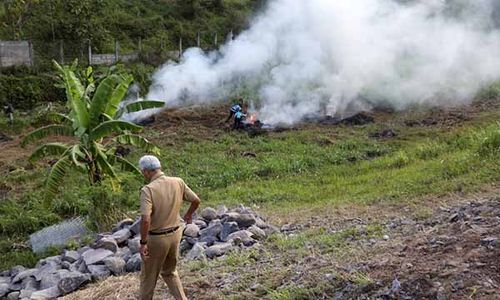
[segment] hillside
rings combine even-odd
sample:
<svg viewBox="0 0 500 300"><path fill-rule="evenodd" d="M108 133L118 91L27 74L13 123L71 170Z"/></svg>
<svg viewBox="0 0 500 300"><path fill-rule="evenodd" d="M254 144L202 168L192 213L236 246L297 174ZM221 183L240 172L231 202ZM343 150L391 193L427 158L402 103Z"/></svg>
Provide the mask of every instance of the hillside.
<svg viewBox="0 0 500 300"><path fill-rule="evenodd" d="M473 106L434 110L420 109L397 113L386 111L370 112L375 122L363 125L339 125L308 123L265 133L253 137L243 132L230 132L221 122L226 116L226 106L200 107L164 111L146 130L146 136L162 148L161 159L168 174L183 177L202 198L204 207L224 204L230 207L240 203L250 206L282 229L282 233L271 236L260 248L246 252L236 252L213 261L182 262L181 271L189 297L199 299L328 299L335 295L344 298L379 295L388 292L394 279L398 279L403 295L433 297L439 292L454 300L473 295L477 299L487 299L498 291L498 270L480 267L492 266L497 249L480 241L498 235L494 213L498 208L499 152L497 119L500 115L498 97L480 100ZM137 215L138 204L136 191L142 183L138 178L123 174L121 191L112 192L107 188L93 188L81 184L84 174L72 173L66 179L60 195L53 199L52 207L43 206L43 180L50 160L32 166L26 159L32 149L20 148L19 141L37 119L30 118L10 128L3 123L1 131L13 140L1 142L2 192L0 230L3 239L0 245L2 270L17 264L30 265L38 259L25 245L27 234L66 218L84 214L96 230L107 231L116 220ZM68 299L121 299L134 296L138 283L135 274L121 278L112 278L71 295ZM436 265L436 269L429 269L426 260L434 262L447 261L450 266ZM142 153L133 151L128 157L134 162ZM475 231L465 234L461 228L470 224ZM395 135L380 134L390 128ZM59 253L60 249L52 249L47 255ZM165 292L164 288L158 291L160 299ZM464 215L453 222L455 214ZM469 273L460 273L466 265ZM420 283L421 290L413 288Z"/></svg>
<svg viewBox="0 0 500 300"><path fill-rule="evenodd" d="M201 37L206 44L213 44L213 33L219 33L222 39L230 31L238 32L247 27L249 16L262 5L264 1L258 0L246 0L242 1L226 0L191 0L187 1L175 0L131 0L114 0L108 1L92 0L74 1L76 0L63 1L59 0L43 1L32 0L22 1L5 1L0 7L0 39L29 39L40 45L58 42L63 39L69 43L84 44L90 39L96 51L113 51L114 40L119 40L124 49L137 47L138 40L142 40L143 48L160 47L160 41L165 48L173 49L177 47L179 37L183 37L187 46L194 45L197 33L204 33Z"/></svg>

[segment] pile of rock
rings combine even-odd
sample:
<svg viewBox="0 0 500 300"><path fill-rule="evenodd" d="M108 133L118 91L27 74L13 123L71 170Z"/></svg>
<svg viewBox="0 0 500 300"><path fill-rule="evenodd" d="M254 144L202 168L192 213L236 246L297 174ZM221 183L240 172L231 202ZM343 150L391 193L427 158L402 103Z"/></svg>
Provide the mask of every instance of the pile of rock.
<svg viewBox="0 0 500 300"><path fill-rule="evenodd" d="M0 299L53 299L72 292L88 282L103 279L111 275L118 275L128 272L135 272L141 269L140 244L140 220L125 219L117 224L112 232L99 234L93 243L75 251L65 250L61 255L49 257L39 261L35 267L29 269L19 266L0 273ZM211 258L223 255L229 251L250 247L265 237L272 231L276 231L276 228L268 224L249 209L241 205L230 211L224 206L220 206L216 209L206 208L201 212L201 216L194 219L192 224L187 225L181 245L181 252L188 259Z"/></svg>
<svg viewBox="0 0 500 300"><path fill-rule="evenodd" d="M277 228L265 222L264 219L255 214L252 210L241 205L232 210L228 210L225 206L221 205L217 209L209 208L205 208L201 213L200 217L194 220L192 224L188 224L184 231L184 236L180 246L181 252L188 259L212 258L223 255L229 251L244 248L251 247L259 241L265 238L270 233L280 231Z"/></svg>

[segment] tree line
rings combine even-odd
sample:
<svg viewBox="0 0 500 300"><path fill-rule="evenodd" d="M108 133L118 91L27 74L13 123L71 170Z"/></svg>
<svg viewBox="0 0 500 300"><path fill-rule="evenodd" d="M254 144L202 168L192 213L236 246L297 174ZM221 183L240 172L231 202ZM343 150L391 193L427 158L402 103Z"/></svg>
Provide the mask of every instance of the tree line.
<svg viewBox="0 0 500 300"><path fill-rule="evenodd" d="M149 45L163 45L167 48L175 48L181 36L185 40L195 41L200 32L212 32L227 33L228 29L237 33L248 26L249 17L265 4L265 0L4 0L0 7L0 39L9 40L29 39L41 42L53 43L62 40L83 44L92 41L93 47L99 51L112 51L116 39L121 40L121 46L126 48L128 44L135 46L140 39L145 48ZM207 40L201 42L212 43L212 36L205 34L200 37Z"/></svg>

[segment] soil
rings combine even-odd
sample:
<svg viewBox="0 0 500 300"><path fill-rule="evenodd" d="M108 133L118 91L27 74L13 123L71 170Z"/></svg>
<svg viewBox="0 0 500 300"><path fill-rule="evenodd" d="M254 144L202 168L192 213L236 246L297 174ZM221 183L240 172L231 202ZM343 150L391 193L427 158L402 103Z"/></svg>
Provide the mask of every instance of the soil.
<svg viewBox="0 0 500 300"><path fill-rule="evenodd" d="M257 250L256 255L250 255L248 263L235 268L224 263L204 269L186 267L186 261L181 262L180 273L189 299L271 299L263 284L274 282L273 291L294 287L307 287L311 292L306 295L291 295L293 299L500 299L500 242L500 200L497 196L500 189L495 186L481 194L461 196L452 194L444 198L419 199L420 204L430 208L431 214L423 219L410 209L412 203L400 203L392 205L383 203L357 207L350 205L314 211L303 211L280 220L274 216L270 216L270 222L292 222L281 226L282 234L292 237L303 231L318 227L334 233L355 228L361 229L374 222L382 222L385 237L358 236L347 241L344 253L322 253L320 249L309 248L309 254L300 255L290 250L280 251L270 243ZM69 295L63 299L81 299L85 298L100 299L134 299L138 292L138 274L115 278L110 278ZM165 284L160 279L154 299L172 299L168 294Z"/></svg>
<svg viewBox="0 0 500 300"><path fill-rule="evenodd" d="M390 221L387 225L391 232L390 242L382 243L374 253L380 253L368 261L357 266L375 280L373 284L354 288L344 294L348 298L363 297L389 299L500 299L500 199L491 199L476 200L449 208L440 208L434 216L423 221L401 218Z"/></svg>

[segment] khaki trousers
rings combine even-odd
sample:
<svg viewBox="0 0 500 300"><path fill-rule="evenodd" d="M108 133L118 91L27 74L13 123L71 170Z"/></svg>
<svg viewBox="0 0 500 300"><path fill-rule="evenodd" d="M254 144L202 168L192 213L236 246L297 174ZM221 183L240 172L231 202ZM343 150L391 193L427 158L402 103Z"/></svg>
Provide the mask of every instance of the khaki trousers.
<svg viewBox="0 0 500 300"><path fill-rule="evenodd" d="M180 300L187 300L179 277L176 268L178 257L179 246L182 235L182 227L170 234L164 235L150 235L148 238L148 243L149 257L146 261L142 260L140 280L140 300L151 300L153 297L155 288L159 274L161 275L175 299Z"/></svg>

